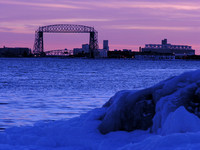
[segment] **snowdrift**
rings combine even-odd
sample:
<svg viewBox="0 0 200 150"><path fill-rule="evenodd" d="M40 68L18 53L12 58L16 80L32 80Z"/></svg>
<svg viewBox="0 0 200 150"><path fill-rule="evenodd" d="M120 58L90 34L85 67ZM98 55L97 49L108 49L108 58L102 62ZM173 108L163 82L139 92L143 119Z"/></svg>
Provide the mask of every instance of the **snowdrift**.
<svg viewBox="0 0 200 150"><path fill-rule="evenodd" d="M154 86L149 88L137 91L121 91L117 93L101 108L95 109L79 117L68 120L63 120L51 122L50 123L38 122L34 126L16 127L7 129L3 132L0 132L0 150L16 150L31 149L66 150L90 150L127 150L131 149L138 150L152 150L161 149L165 150L182 149L200 149L200 83L200 70L197 71L188 72L176 77L171 78L161 82Z"/></svg>

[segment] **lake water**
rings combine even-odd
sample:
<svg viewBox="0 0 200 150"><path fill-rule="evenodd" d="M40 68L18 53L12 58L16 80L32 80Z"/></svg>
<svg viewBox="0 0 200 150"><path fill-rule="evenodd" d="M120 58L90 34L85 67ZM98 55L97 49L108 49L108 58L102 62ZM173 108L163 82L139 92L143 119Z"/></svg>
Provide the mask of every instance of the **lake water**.
<svg viewBox="0 0 200 150"><path fill-rule="evenodd" d="M72 118L97 107L101 107L110 97L120 90L132 90L145 88L153 85L162 80L175 75L178 75L184 72L199 69L200 61L142 61L119 59L71 59L49 58L0 58L0 129L1 129L13 126L27 125L31 125L37 121L48 121Z"/></svg>

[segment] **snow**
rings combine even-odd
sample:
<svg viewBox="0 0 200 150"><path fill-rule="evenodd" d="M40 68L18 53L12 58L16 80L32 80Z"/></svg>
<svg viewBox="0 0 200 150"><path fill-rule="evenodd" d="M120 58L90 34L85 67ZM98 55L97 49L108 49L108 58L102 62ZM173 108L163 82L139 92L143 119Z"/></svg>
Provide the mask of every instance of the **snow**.
<svg viewBox="0 0 200 150"><path fill-rule="evenodd" d="M68 120L63 120L57 121L50 123L44 123L40 122L31 127L16 127L8 129L4 132L0 134L0 149L3 150L16 149L14 150L29 149L38 149L42 150L45 149L52 150L56 149L60 150L64 149L75 150L73 149L82 150L95 149L101 150L105 150L116 149L134 141L135 142L140 141L140 140L149 136L149 133L145 131L136 131L131 133L123 131L116 132L110 133L106 135L102 135L97 128L100 122L99 118L105 111L105 109L95 109L90 112L79 117Z"/></svg>
<svg viewBox="0 0 200 150"><path fill-rule="evenodd" d="M162 128L161 134L164 135L175 133L179 133L194 132L200 131L200 120L197 116L193 114L188 112L183 106L182 106L177 109L176 110L175 112L171 112L168 116Z"/></svg>
<svg viewBox="0 0 200 150"><path fill-rule="evenodd" d="M189 149L193 150L200 149L200 121L199 117L200 107L200 70L196 71L188 72L176 77L171 78L161 82L154 86L149 88L137 91L121 91L116 93L102 108L98 108L80 116L69 120L64 120L54 121L47 123L43 122L39 122L32 126L27 126L8 128L4 132L0 132L0 150L33 150L38 149L43 150L75 150L128 150L132 149L137 150L162 150Z"/></svg>

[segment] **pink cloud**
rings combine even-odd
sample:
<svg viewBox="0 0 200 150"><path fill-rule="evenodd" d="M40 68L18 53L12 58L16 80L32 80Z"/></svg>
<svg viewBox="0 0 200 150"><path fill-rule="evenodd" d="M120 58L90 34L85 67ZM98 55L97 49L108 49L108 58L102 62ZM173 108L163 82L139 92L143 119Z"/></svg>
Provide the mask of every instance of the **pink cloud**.
<svg viewBox="0 0 200 150"><path fill-rule="evenodd" d="M89 6L105 8L112 8L116 9L127 8L141 8L158 9L169 9L186 10L200 10L200 6L196 4L199 2L188 2L166 1L158 2L154 1L148 2L150 1L126 1L112 0L110 1L86 1L82 2L78 1L71 1L72 4L76 4L78 5L83 4L81 5Z"/></svg>
<svg viewBox="0 0 200 150"><path fill-rule="evenodd" d="M129 30L165 30L180 31L190 31L194 30L197 31L197 29L196 28L188 27L178 26L180 27L176 26L178 27L166 26L142 26L126 25L112 25L114 26L110 26L104 27L110 29L114 29Z"/></svg>
<svg viewBox="0 0 200 150"><path fill-rule="evenodd" d="M67 9L65 8L72 9L84 9L84 7L80 7L72 5L65 4L49 3L42 3L34 2L36 3L32 2L29 2L31 1L27 2L19 1L1 0L0 3L4 4L13 5L21 5L30 6L43 7L58 8L63 8Z"/></svg>

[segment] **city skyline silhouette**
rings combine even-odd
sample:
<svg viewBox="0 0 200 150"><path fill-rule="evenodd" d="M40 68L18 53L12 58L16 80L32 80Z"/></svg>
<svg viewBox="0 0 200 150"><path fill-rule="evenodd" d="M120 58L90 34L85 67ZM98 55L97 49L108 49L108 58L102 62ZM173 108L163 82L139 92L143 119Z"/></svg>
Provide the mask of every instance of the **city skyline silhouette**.
<svg viewBox="0 0 200 150"><path fill-rule="evenodd" d="M95 28L99 33L98 35L99 39L100 47L102 47L102 41L107 38L110 42L110 49L127 49L138 50L139 47L149 43L159 43L160 40L165 38L169 39L169 42L177 44L190 45L195 49L198 55L200 52L199 18L198 14L200 10L199 6L200 2L196 0L189 1L179 1L177 0L172 2L168 0L163 2L161 2L154 0L150 2L148 1L121 1L117 0L107 1L92 1L88 0L83 2L79 0L75 2L71 1L43 1L30 1L28 2L24 0L17 1L11 0L2 0L0 3L0 9L2 14L0 28L0 47L6 46L11 47L28 47L33 49L35 31L40 26L55 24L77 24L91 26ZM86 34L69 35L63 34L45 34L45 49L49 50L69 48L70 49L81 46L81 44L88 43L88 35Z"/></svg>

